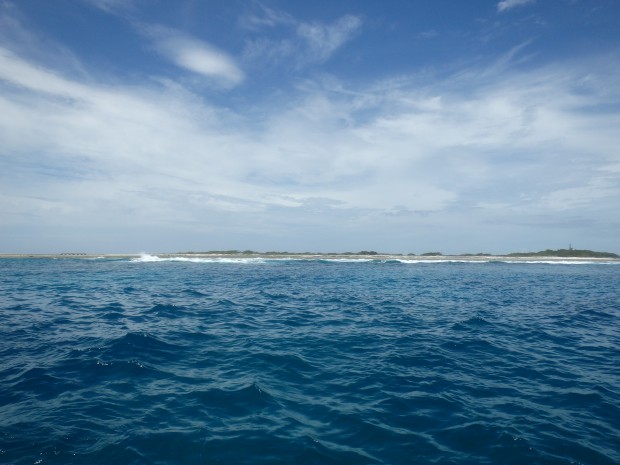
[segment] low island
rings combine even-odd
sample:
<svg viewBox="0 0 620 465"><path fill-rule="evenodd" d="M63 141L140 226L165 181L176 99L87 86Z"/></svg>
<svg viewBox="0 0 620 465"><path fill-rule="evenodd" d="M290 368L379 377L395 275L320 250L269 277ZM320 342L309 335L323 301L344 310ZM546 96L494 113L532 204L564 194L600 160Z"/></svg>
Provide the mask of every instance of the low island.
<svg viewBox="0 0 620 465"><path fill-rule="evenodd" d="M226 258L305 259L310 260L325 259L329 260L348 259L418 261L470 261L474 262L487 261L551 261L555 262L560 261L577 262L582 261L601 262L620 262L620 255L609 252L600 252L588 250L569 249L549 249L537 252L523 252L502 254L498 255L486 253L468 253L453 255L445 255L440 252L427 252L418 254L386 253L365 250L357 252L283 252L275 251L259 252L251 250L218 250L198 252L194 251L154 253L147 255L143 253L113 253L99 254L79 252L69 252L54 254L0 254L0 258L82 258L86 259L101 258L136 258L147 256L152 256L164 259L169 258Z"/></svg>

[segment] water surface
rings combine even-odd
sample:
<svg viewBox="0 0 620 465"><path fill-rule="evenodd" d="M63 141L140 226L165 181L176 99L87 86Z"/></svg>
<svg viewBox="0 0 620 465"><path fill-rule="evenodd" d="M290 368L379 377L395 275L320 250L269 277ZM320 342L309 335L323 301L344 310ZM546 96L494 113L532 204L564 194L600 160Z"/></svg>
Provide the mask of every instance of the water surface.
<svg viewBox="0 0 620 465"><path fill-rule="evenodd" d="M608 264L443 263L303 260L159 260L147 257L140 260L0 259L0 462L11 464L415 464L619 464L620 456L620 266Z"/></svg>

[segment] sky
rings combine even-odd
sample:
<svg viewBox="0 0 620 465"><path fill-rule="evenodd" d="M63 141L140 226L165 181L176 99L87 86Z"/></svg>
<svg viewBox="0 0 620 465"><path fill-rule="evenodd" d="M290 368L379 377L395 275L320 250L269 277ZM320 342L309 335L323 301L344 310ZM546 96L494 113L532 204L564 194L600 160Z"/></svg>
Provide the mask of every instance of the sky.
<svg viewBox="0 0 620 465"><path fill-rule="evenodd" d="M620 2L616 0L259 0L0 0L0 253L110 253L230 250L336 252L368 250L396 253L506 253L571 247L620 253Z"/></svg>

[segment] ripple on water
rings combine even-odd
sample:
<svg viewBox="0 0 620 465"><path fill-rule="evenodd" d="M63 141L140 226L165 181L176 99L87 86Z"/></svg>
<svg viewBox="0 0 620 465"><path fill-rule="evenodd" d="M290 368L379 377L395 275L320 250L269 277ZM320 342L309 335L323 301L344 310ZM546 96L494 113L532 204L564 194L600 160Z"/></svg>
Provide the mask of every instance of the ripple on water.
<svg viewBox="0 0 620 465"><path fill-rule="evenodd" d="M0 288L0 463L230 464L287 463L306 464L523 464L620 464L620 397L617 361L620 357L620 277L615 267L586 265L468 264L412 264L368 262L266 261L260 263L83 261L18 260L4 263Z"/></svg>

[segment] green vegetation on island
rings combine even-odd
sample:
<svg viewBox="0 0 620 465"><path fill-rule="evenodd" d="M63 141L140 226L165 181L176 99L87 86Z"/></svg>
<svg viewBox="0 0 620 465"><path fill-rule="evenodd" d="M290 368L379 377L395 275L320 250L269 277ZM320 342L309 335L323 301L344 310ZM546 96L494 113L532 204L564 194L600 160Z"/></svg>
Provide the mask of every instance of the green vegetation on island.
<svg viewBox="0 0 620 465"><path fill-rule="evenodd" d="M555 250L547 249L543 251L536 252L514 253L507 254L507 256L514 257L559 257L582 258L620 258L620 256L614 253L606 252L600 252L588 250L579 250L570 248L568 249L559 249Z"/></svg>

